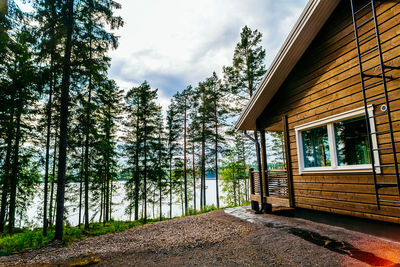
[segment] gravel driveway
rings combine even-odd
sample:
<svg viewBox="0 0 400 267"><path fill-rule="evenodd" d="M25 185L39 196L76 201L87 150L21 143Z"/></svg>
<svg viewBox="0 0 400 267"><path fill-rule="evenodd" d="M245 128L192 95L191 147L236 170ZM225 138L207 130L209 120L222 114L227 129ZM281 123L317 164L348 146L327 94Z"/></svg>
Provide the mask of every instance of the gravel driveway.
<svg viewBox="0 0 400 267"><path fill-rule="evenodd" d="M155 223L134 228L123 232L90 238L74 243L67 247L52 246L28 251L24 253L0 258L0 266L81 266L94 263L105 266L275 266L344 266L395 265L400 263L400 244L344 229L311 222L302 219L271 215L255 215L246 208L239 207L188 217Z"/></svg>

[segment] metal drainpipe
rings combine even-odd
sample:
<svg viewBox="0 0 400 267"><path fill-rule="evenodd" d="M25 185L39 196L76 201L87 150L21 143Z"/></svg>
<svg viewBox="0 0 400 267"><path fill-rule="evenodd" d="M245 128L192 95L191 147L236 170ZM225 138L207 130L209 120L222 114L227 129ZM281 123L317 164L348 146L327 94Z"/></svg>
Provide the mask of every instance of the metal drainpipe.
<svg viewBox="0 0 400 267"><path fill-rule="evenodd" d="M265 205L263 197L263 193L262 174L261 160L260 151L260 145L258 141L257 135L257 131L254 131L254 138L249 135L245 129L244 134L248 139L249 139L254 142L256 146L256 150L257 162L259 173L260 192L261 202L261 208L260 213L262 213L265 209Z"/></svg>

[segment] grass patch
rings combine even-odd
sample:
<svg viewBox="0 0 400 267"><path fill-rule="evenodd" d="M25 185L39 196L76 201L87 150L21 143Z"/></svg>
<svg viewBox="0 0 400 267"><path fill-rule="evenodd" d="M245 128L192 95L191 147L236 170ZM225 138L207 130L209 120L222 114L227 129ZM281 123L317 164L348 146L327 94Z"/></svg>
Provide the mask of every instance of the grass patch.
<svg viewBox="0 0 400 267"><path fill-rule="evenodd" d="M3 256L12 254L28 248L39 248L47 245L54 239L54 231L49 230L46 238L42 233L42 228L38 228L33 230L17 228L13 235L5 234L0 234L0 256ZM65 245L90 237L104 235L104 234L120 232L137 226L160 221L160 218L149 219L145 222L144 220L130 221L111 221L103 225L103 223L91 223L88 230L84 230L83 224L80 229L77 226L73 227L64 227L64 240ZM219 209L213 205L207 205L201 210L190 209L186 216L190 216L205 213ZM162 221L170 219L162 217Z"/></svg>
<svg viewBox="0 0 400 267"><path fill-rule="evenodd" d="M42 233L42 228L31 230L23 229L12 235L4 234L0 236L0 256L8 255L29 248L40 248L50 243L54 237L54 231L48 231L48 235L45 237ZM159 219L148 219L146 223L142 220L134 221L111 221L103 225L103 223L91 223L88 230L84 230L83 225L81 228L75 227L68 227L64 228L64 243L67 245L73 242L90 237L97 236L109 233L114 233L119 232L148 223L159 221Z"/></svg>
<svg viewBox="0 0 400 267"><path fill-rule="evenodd" d="M212 211L220 209L218 208L214 205L205 205L202 210L190 209L188 210L188 214L185 216L189 216L205 213Z"/></svg>

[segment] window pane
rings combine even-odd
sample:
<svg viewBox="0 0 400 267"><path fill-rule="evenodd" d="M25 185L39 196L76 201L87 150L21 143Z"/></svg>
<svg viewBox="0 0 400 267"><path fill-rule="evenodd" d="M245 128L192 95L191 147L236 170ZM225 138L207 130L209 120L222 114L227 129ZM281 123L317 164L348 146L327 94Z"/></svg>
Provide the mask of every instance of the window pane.
<svg viewBox="0 0 400 267"><path fill-rule="evenodd" d="M365 117L364 116L340 122L334 124L336 144L337 153L339 166L348 165L352 165L371 164L370 160L369 147Z"/></svg>
<svg viewBox="0 0 400 267"><path fill-rule="evenodd" d="M331 166L328 135L327 128L326 124L325 126L303 131L301 132L302 137L304 158L304 167L316 167Z"/></svg>

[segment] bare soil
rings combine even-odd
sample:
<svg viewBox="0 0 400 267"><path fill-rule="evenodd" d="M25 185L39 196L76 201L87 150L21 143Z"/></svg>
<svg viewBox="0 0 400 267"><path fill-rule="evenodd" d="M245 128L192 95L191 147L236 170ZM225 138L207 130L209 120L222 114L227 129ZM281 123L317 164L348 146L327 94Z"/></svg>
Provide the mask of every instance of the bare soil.
<svg viewBox="0 0 400 267"><path fill-rule="evenodd" d="M55 244L50 246L0 258L0 266L82 266L96 264L102 266L258 266L367 266L371 265L390 266L400 266L400 244L364 234L322 224L315 223L301 219L270 215L257 215L245 208L234 208L194 216L140 226L123 232L90 238L74 243L67 247Z"/></svg>

